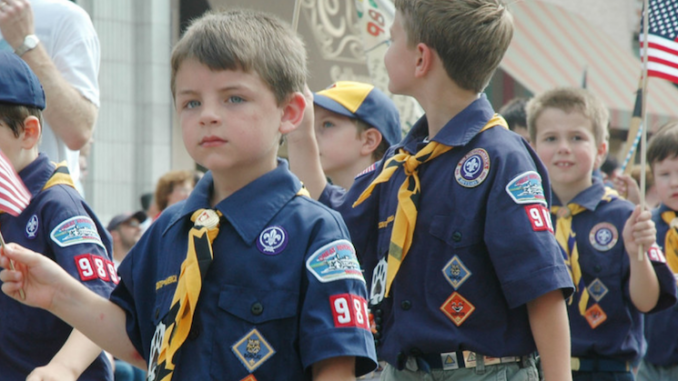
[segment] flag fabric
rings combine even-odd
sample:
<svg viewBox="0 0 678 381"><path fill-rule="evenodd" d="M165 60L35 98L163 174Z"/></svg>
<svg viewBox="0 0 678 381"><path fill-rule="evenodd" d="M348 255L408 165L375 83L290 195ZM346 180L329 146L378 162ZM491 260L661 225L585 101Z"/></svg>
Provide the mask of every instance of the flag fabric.
<svg viewBox="0 0 678 381"><path fill-rule="evenodd" d="M8 158L0 150L0 212L6 212L13 216L17 216L29 205L31 198L31 194L25 186L14 169Z"/></svg>
<svg viewBox="0 0 678 381"><path fill-rule="evenodd" d="M649 4L648 43L647 49L648 53L648 77L659 77L673 82L678 84L678 0L649 0ZM644 43L643 26L641 20L641 31L640 35L641 49L641 60L645 59L642 54Z"/></svg>

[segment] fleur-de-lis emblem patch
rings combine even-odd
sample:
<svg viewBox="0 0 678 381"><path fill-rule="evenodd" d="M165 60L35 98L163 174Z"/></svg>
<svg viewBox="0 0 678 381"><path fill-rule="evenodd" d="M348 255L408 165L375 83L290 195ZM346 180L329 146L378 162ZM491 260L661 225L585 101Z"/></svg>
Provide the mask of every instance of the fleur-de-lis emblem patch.
<svg viewBox="0 0 678 381"><path fill-rule="evenodd" d="M280 226L272 226L266 228L260 235L257 241L257 246L260 252L267 255L276 255L282 252L285 248L288 242L288 235L285 229Z"/></svg>

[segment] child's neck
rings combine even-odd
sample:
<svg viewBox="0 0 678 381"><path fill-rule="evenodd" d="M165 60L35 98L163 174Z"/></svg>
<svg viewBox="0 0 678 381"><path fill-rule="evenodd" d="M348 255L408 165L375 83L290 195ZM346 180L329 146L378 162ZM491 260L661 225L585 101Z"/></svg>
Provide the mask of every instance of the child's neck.
<svg viewBox="0 0 678 381"><path fill-rule="evenodd" d="M213 192L210 200L210 204L213 208L219 203L231 195L265 174L275 169L277 165L277 160L272 163L262 163L254 167L238 168L220 171L212 170L213 182Z"/></svg>
<svg viewBox="0 0 678 381"><path fill-rule="evenodd" d="M579 194L585 190L592 186L593 182L589 179L590 180L575 185L569 184L561 185L556 183L552 183L551 185L553 192L558 198L563 206L567 205L569 203Z"/></svg>
<svg viewBox="0 0 678 381"><path fill-rule="evenodd" d="M356 176L372 164L373 162L371 155L363 157L355 162L350 166L336 171L325 173L331 180L334 185L337 185L345 189L349 189L352 185L354 181Z"/></svg>
<svg viewBox="0 0 678 381"><path fill-rule="evenodd" d="M454 117L462 111L478 98L478 94L472 91L466 90L461 88L445 74L440 78L428 78L431 80L426 81L420 93L415 96L424 110L427 118L428 125L429 139L431 139Z"/></svg>

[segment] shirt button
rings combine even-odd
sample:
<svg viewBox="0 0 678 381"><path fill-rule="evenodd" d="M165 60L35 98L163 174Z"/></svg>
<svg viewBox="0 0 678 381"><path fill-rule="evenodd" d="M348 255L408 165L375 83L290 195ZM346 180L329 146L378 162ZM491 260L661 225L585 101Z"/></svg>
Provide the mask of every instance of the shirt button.
<svg viewBox="0 0 678 381"><path fill-rule="evenodd" d="M594 271L597 273L601 272L602 268L600 265L595 265L594 267Z"/></svg>
<svg viewBox="0 0 678 381"><path fill-rule="evenodd" d="M258 316L262 314L263 312L263 306L261 303L257 302L251 305L251 313L256 316Z"/></svg>
<svg viewBox="0 0 678 381"><path fill-rule="evenodd" d="M188 335L188 339L190 340L194 340L197 339L200 333L200 329L198 325L194 325L191 329Z"/></svg>
<svg viewBox="0 0 678 381"><path fill-rule="evenodd" d="M462 238L462 236L461 232L455 231L452 236L452 240L455 242L460 242Z"/></svg>
<svg viewBox="0 0 678 381"><path fill-rule="evenodd" d="M381 323L383 319L380 317L376 317L375 316L374 321L377 325L381 324Z"/></svg>
<svg viewBox="0 0 678 381"><path fill-rule="evenodd" d="M381 316L382 316L382 309L378 308L376 309L374 309L374 315L378 317Z"/></svg>
<svg viewBox="0 0 678 381"><path fill-rule="evenodd" d="M401 308L404 310L410 310L411 308L411 302L408 300L403 300L401 303Z"/></svg>

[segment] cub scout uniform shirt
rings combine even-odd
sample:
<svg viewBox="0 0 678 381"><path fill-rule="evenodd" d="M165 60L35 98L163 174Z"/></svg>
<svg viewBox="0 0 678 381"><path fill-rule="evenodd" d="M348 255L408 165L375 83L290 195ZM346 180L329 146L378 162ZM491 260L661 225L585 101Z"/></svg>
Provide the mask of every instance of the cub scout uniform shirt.
<svg viewBox="0 0 678 381"><path fill-rule="evenodd" d="M45 185L54 173L55 167L43 153L38 158L21 171L19 175L33 197L27 208L16 218L6 213L0 214L0 229L6 242L13 242L52 259L89 289L104 297L108 296L118 280L110 255L112 249L110 237L98 219L76 190L69 185L56 185L43 190ZM0 380L22 380L37 367L46 365L65 343L72 331L72 327L45 310L25 306L0 292ZM113 380L111 365L102 353L81 376L78 380Z"/></svg>
<svg viewBox="0 0 678 381"><path fill-rule="evenodd" d="M447 123L432 140L455 148L419 166L418 175L421 186L418 211L411 247L394 280L388 298L384 297L385 269L398 199L398 192L406 176L401 168L388 181L377 185L369 198L353 209L352 204L382 170L385 162L401 149L414 154L427 144L428 127L426 117L421 118L401 143L391 148L376 170L360 175L346 195L335 187L327 187L320 200L342 213L369 281L375 319L381 317L378 338L380 358L401 369L406 356L420 354L441 354L467 350L494 357L527 355L535 351L525 303L554 290L563 290L566 296L572 292L572 283L551 228L547 206L549 185L544 167L522 138L502 127L495 127L479 132L495 114L484 94Z"/></svg>
<svg viewBox="0 0 678 381"><path fill-rule="evenodd" d="M610 194L599 180L595 179L593 185L576 196L571 202L584 207L585 211L572 215L572 230L575 236L582 276L581 284L585 286L589 296L584 317L579 311L580 292L576 293L572 302L568 307L571 335L571 349L573 357L602 357L632 362L639 360L644 351L642 313L636 309L631 300L629 288L630 264L629 256L625 249L622 234L623 228L635 206L630 202L620 198L615 194ZM650 249L648 256L657 275L660 287L660 296L656 306L650 313L666 309L676 302L676 290L674 277L666 265L664 257L656 247ZM560 201L554 196L554 205L560 206ZM556 218L554 214L553 221L555 227ZM631 253L635 259L638 253Z"/></svg>
<svg viewBox="0 0 678 381"><path fill-rule="evenodd" d="M365 283L346 229L339 215L307 197L297 195L301 187L299 180L290 173L286 162L281 161L276 169L262 176L217 204L215 208L223 214L220 230L213 243L213 260L203 282L188 338L174 357L174 380L311 380L310 367L318 361L339 356L355 356L358 375L376 369L376 357L368 320ZM195 187L188 199L165 210L119 266L121 281L110 299L126 311L128 335L140 354L151 363L158 344L152 342L157 325L164 325L187 251L187 232L192 228L191 213L202 208L208 208L213 185L212 176L209 171Z"/></svg>

